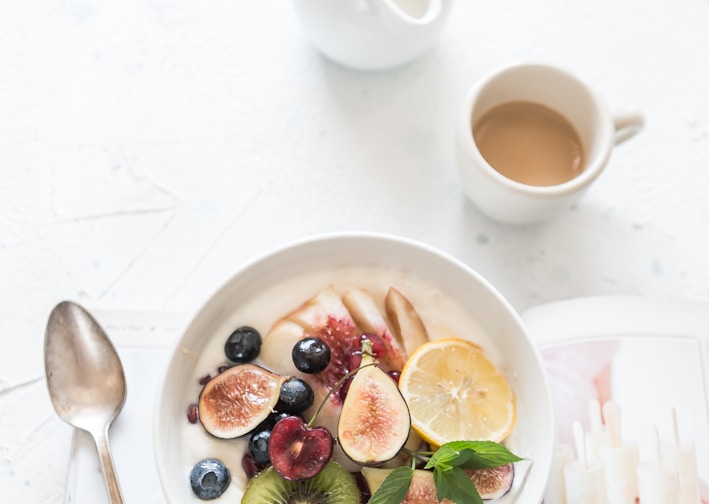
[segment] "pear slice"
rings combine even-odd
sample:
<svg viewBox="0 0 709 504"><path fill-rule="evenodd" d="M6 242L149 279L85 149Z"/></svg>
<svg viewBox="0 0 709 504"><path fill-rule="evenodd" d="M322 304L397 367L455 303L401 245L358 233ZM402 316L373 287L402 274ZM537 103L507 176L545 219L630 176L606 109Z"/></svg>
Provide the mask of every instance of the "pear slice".
<svg viewBox="0 0 709 504"><path fill-rule="evenodd" d="M395 382L391 377L376 365L371 365L374 361L366 342L363 346L362 366L353 378L343 403L337 429L339 444L346 455L356 463L366 466L381 464L395 457L407 442L411 428L411 421L408 407Z"/></svg>
<svg viewBox="0 0 709 504"><path fill-rule="evenodd" d="M376 356L386 370L401 371L408 357L405 349L393 332L386 321L374 298L366 289L357 288L349 291L342 297L342 301L349 311L354 321L363 333L372 333L379 337L386 346L386 354Z"/></svg>
<svg viewBox="0 0 709 504"><path fill-rule="evenodd" d="M400 340L406 351L410 355L420 346L430 340L429 336L424 324L418 313L410 301L399 291L392 286L388 291L385 300L385 305L386 313L393 327L395 336Z"/></svg>

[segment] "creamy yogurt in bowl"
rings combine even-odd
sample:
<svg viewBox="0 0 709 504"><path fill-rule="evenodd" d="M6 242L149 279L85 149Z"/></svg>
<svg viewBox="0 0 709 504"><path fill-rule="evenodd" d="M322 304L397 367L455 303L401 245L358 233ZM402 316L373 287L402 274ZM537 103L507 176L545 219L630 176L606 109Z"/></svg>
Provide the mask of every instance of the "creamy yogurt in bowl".
<svg viewBox="0 0 709 504"><path fill-rule="evenodd" d="M276 321L325 288L331 286L341 293L356 288L366 288L379 303L393 285L408 297L425 323L431 339L455 336L470 339L479 345L507 378L515 392L517 417L513 431L504 441L505 446L525 460L524 470L516 476L512 492L498 502L533 504L541 502L550 468L554 443L554 424L548 383L537 349L528 338L521 320L506 300L482 277L464 264L426 245L402 238L378 234L350 233L316 237L285 246L243 267L223 284L196 313L174 350L157 396L154 414L154 448L159 477L168 502L175 504L201 502L190 489L189 475L194 463L203 458L219 458L231 472L232 482L222 496L213 502L238 502L248 481L240 464L246 445L245 439L223 440L210 436L202 427L187 420L187 410L198 398L201 388L199 380L225 362L224 342L237 326L250 325L265 335Z"/></svg>

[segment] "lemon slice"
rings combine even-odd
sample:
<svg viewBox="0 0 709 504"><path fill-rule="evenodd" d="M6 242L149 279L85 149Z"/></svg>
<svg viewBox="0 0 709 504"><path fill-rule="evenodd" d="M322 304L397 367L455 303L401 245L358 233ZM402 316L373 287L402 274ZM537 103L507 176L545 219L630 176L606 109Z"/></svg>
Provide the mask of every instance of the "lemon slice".
<svg viewBox="0 0 709 504"><path fill-rule="evenodd" d="M513 390L508 381L485 355L481 347L468 340L456 338L447 338L428 342L419 347L407 361L400 376L399 387L409 407L413 428L424 440L437 447L447 442L461 440L488 440L500 442L512 431L516 418L516 403Z"/></svg>

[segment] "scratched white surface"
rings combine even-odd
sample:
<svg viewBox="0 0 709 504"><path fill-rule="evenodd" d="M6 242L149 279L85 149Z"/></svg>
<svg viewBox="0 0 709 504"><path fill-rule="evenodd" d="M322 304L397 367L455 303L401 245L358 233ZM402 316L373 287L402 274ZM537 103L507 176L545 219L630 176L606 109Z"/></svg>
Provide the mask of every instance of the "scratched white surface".
<svg viewBox="0 0 709 504"><path fill-rule="evenodd" d="M705 0L580 0L576 1L458 0L438 45L413 63L398 69L372 74L353 72L323 59L308 45L288 2L124 0L2 0L0 8L0 368L0 500L17 503L63 503L71 430L53 415L44 384L42 348L46 318L54 303L69 297L95 310L193 311L235 269L258 254L289 241L329 231L364 230L391 232L424 241L456 256L485 275L520 310L548 301L586 295L643 293L709 299L709 1ZM549 224L520 230L487 221L463 198L453 156L453 123L469 86L496 66L525 58L560 64L581 75L604 95L612 108L635 107L646 113L646 130L615 151L605 174L577 206Z"/></svg>

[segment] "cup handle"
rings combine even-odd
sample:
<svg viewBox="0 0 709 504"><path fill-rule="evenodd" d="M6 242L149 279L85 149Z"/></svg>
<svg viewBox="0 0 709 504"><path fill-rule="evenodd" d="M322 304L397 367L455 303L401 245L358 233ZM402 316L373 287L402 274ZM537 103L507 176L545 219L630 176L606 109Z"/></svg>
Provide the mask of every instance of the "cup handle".
<svg viewBox="0 0 709 504"><path fill-rule="evenodd" d="M639 112L632 111L630 112L620 112L613 115L615 131L615 135L614 140L616 145L625 141L632 137L640 131L644 124L644 116Z"/></svg>

